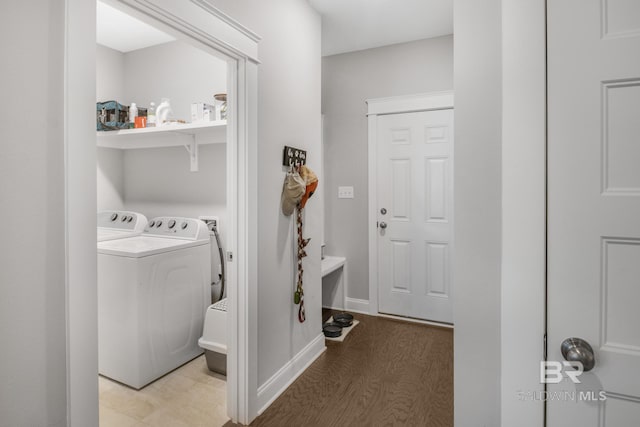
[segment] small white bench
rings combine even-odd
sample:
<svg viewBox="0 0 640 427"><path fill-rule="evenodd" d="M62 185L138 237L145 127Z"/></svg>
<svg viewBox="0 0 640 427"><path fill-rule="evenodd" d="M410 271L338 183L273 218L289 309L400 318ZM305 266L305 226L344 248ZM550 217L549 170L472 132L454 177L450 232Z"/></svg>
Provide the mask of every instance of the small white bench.
<svg viewBox="0 0 640 427"><path fill-rule="evenodd" d="M346 257L326 256L321 262L321 271L323 288L322 297L322 304L323 308L328 308L341 310L345 310L346 306L347 272L347 264ZM339 269L339 274L331 274L338 271Z"/></svg>

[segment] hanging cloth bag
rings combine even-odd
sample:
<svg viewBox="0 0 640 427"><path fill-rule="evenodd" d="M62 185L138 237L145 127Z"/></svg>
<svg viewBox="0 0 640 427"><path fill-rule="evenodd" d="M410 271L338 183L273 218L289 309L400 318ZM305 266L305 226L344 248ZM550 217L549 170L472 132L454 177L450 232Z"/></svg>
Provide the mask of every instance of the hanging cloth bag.
<svg viewBox="0 0 640 427"><path fill-rule="evenodd" d="M293 168L286 175L284 180L281 198L281 208L284 215L289 216L293 213L296 207L300 202L306 191L306 182L300 175L297 169Z"/></svg>

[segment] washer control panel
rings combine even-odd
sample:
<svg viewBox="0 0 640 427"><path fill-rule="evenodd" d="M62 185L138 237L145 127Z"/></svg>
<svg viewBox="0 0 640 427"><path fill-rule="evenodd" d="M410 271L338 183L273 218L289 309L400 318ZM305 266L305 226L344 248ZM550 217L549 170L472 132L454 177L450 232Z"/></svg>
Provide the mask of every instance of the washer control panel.
<svg viewBox="0 0 640 427"><path fill-rule="evenodd" d="M209 239L209 233L206 224L202 221L194 218L172 217L157 217L150 220L145 228L144 233L148 235L194 240Z"/></svg>
<svg viewBox="0 0 640 427"><path fill-rule="evenodd" d="M103 211L97 213L97 226L103 228L132 231L141 231L148 224L145 216L139 213L128 211Z"/></svg>

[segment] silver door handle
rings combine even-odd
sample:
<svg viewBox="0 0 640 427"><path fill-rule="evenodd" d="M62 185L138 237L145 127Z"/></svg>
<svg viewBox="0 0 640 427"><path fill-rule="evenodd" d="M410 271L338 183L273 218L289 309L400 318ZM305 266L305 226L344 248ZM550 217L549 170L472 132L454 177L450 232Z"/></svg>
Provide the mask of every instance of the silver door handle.
<svg viewBox="0 0 640 427"><path fill-rule="evenodd" d="M595 360L594 351L587 341L580 338L571 337L564 340L561 345L561 353L566 360L570 362L580 362L583 366L583 371L590 371L595 365Z"/></svg>
<svg viewBox="0 0 640 427"><path fill-rule="evenodd" d="M379 226L380 226L381 229L386 229L387 227L387 226L386 222L380 222Z"/></svg>

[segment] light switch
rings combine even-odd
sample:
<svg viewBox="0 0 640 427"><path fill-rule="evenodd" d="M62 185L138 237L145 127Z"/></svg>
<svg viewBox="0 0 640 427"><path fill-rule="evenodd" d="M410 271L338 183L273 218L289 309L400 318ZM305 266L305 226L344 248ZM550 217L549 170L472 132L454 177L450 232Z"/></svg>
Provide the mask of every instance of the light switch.
<svg viewBox="0 0 640 427"><path fill-rule="evenodd" d="M338 198L345 199L353 199L354 197L354 187L352 186L342 186L338 187Z"/></svg>

